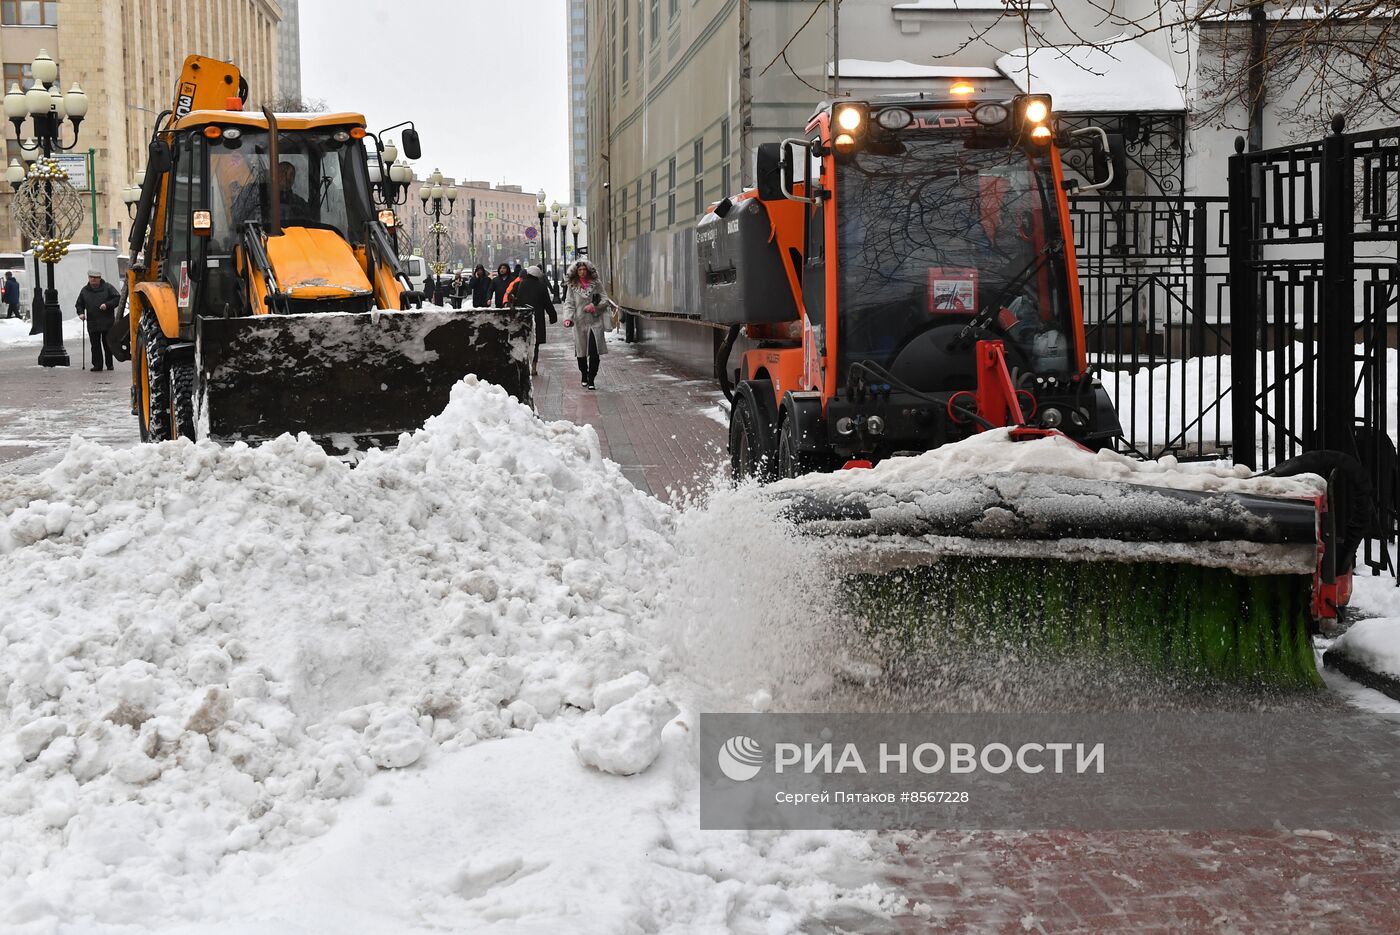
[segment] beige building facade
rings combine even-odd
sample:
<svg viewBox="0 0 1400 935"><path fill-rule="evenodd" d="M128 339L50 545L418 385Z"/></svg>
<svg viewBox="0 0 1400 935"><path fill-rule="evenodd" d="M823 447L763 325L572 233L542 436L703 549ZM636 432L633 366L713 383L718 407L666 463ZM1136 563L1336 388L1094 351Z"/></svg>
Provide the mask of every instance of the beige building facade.
<svg viewBox="0 0 1400 935"><path fill-rule="evenodd" d="M466 181L457 183L458 195L451 215L441 219L446 231L442 236L443 261L451 268L468 267L479 263L493 267L500 262L538 260L538 238L532 255L525 230L539 225L537 194L518 185L504 184L494 185L485 181ZM433 218L425 213L419 192L425 180L419 179L411 184L407 201L395 210L411 247L429 260L433 260L436 246L431 229ZM419 172L431 171L420 164L415 169Z"/></svg>
<svg viewBox="0 0 1400 935"><path fill-rule="evenodd" d="M121 194L145 161L145 150L158 114L172 106L175 84L186 54L200 54L238 64L250 86L249 107L278 94L278 28L284 12L277 0L3 0L0 4L0 59L4 64L5 89L16 80L29 87L28 64L42 48L59 64L61 85L65 91L76 81L86 92L91 105L72 154L91 154L97 223L87 222L74 237L75 241L115 245L124 252L129 222ZM0 252L18 251L21 241L9 214L10 188L0 192ZM5 162L20 155L12 124L5 124ZM71 124L64 127L64 143L71 141Z"/></svg>

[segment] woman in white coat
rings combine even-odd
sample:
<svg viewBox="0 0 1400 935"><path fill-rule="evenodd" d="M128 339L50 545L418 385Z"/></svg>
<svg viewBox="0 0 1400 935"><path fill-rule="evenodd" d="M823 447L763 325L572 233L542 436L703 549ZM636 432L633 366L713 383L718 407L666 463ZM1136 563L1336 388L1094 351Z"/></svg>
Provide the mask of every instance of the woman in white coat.
<svg viewBox="0 0 1400 935"><path fill-rule="evenodd" d="M605 333L609 328L613 303L606 295L598 278L597 270L585 260L579 260L570 266L567 273L568 286L563 304L564 326L574 328L576 356L581 376L582 385L588 389L595 389L595 381L599 368L601 355L607 353Z"/></svg>

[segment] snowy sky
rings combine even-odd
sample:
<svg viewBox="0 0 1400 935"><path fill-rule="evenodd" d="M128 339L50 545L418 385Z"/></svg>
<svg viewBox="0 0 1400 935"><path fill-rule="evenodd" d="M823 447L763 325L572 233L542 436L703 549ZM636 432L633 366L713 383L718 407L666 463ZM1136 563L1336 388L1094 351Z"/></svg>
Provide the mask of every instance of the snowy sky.
<svg viewBox="0 0 1400 935"><path fill-rule="evenodd" d="M409 119L414 120L423 141L423 158L415 168L421 178L437 166L448 176L520 184L529 192L544 187L550 200L568 200L566 0L401 0L395 3L366 0L301 0L303 96L325 100L330 109L363 112L372 131Z"/></svg>

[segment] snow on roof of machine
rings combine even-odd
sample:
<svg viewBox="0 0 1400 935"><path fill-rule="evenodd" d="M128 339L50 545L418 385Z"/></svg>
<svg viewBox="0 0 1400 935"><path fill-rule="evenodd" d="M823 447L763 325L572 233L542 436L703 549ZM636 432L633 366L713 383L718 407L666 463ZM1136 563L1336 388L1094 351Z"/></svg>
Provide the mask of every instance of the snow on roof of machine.
<svg viewBox="0 0 1400 935"><path fill-rule="evenodd" d="M1100 44L1018 49L997 59L997 67L1024 91L1051 93L1056 111L1066 112L1185 111L1184 98L1173 69L1134 40L1121 37Z"/></svg>
<svg viewBox="0 0 1400 935"><path fill-rule="evenodd" d="M1000 78L1001 74L996 68L973 66L922 65L902 60L885 61L842 58L839 63L841 77L884 79L955 78ZM835 69L829 68L829 73L834 73Z"/></svg>

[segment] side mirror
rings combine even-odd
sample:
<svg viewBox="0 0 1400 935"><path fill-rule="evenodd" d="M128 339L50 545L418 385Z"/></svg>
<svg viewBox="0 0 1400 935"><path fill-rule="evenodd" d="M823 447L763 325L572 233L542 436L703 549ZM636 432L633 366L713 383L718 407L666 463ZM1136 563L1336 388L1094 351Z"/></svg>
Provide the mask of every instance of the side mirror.
<svg viewBox="0 0 1400 935"><path fill-rule="evenodd" d="M420 140L416 129L411 127L404 129L401 135L401 144L404 155L409 160L416 160L420 159L422 154Z"/></svg>
<svg viewBox="0 0 1400 935"><path fill-rule="evenodd" d="M1076 191L1094 191L1108 189L1116 191L1122 191L1126 164L1122 135L1111 137L1102 127L1089 127L1072 132L1073 137L1089 136L1092 149L1091 160L1097 181L1090 184L1079 186ZM1113 143L1114 138L1117 142L1116 150Z"/></svg>
<svg viewBox="0 0 1400 935"><path fill-rule="evenodd" d="M767 201L781 200L785 197L782 188L782 143L760 143L757 149L755 178L760 199Z"/></svg>

